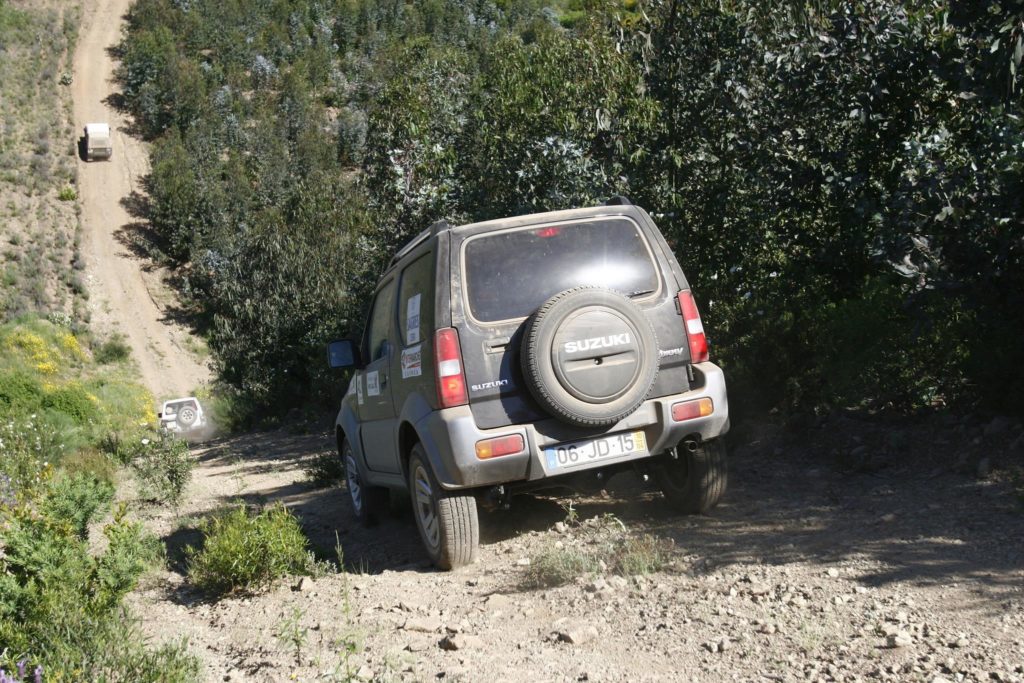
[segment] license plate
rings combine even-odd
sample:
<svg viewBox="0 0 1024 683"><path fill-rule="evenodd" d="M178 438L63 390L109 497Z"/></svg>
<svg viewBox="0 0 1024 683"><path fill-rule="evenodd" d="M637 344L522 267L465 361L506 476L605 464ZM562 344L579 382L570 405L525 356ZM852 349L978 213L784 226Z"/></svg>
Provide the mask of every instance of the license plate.
<svg viewBox="0 0 1024 683"><path fill-rule="evenodd" d="M592 440L559 444L544 449L548 469L570 469L576 467L583 467L598 460L611 459L628 455L648 453L644 431L635 431L612 435Z"/></svg>

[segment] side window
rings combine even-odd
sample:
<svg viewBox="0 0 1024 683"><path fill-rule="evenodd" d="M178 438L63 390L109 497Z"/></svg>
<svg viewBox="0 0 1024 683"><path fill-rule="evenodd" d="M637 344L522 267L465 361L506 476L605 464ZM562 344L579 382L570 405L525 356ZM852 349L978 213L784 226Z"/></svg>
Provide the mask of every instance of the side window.
<svg viewBox="0 0 1024 683"><path fill-rule="evenodd" d="M368 361L372 362L386 356L388 348L388 335L394 308L394 299L395 281L391 280L380 289L375 299L368 326Z"/></svg>
<svg viewBox="0 0 1024 683"><path fill-rule="evenodd" d="M433 290L432 284L433 264L433 254L428 252L406 267L402 272L399 299L399 329L404 346L411 346L422 342L425 335L430 333L426 328L432 319Z"/></svg>

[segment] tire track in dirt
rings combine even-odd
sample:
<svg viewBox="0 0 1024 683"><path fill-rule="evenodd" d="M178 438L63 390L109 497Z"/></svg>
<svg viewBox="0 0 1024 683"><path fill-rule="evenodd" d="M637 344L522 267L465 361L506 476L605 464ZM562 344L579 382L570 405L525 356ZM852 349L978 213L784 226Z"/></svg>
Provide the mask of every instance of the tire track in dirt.
<svg viewBox="0 0 1024 683"><path fill-rule="evenodd" d="M211 378L207 365L187 349L191 331L174 319L176 302L173 289L166 283L168 272L132 252L128 243L139 222L126 207L144 192L139 180L149 172L148 157L144 143L130 133L130 120L109 103L117 90L113 77L115 62L110 49L120 41L125 14L132 0L82 0L83 19L74 59L73 93L75 122L79 132L87 122L110 122L114 152L111 161L87 163L79 159L78 180L83 231L82 250L85 256L91 321L99 330L122 333L131 347L144 384L153 392L157 400L191 393Z"/></svg>

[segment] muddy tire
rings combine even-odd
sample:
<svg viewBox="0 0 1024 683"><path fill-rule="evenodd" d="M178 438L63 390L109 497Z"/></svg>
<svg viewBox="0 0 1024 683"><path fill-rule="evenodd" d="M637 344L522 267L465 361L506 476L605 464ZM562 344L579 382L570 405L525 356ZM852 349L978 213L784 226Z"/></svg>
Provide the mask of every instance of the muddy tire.
<svg viewBox="0 0 1024 683"><path fill-rule="evenodd" d="M409 489L417 527L428 554L435 565L442 569L452 569L471 564L477 560L479 545L479 524L476 497L466 493L446 491L440 487L431 469L422 446L418 443L412 450L409 463Z"/></svg>
<svg viewBox="0 0 1024 683"><path fill-rule="evenodd" d="M341 444L340 451L347 489L354 516L363 526L372 526L378 522L383 513L387 511L389 502L389 491L385 488L372 486L364 484L354 452L346 438Z"/></svg>
<svg viewBox="0 0 1024 683"><path fill-rule="evenodd" d="M658 347L654 329L644 312L628 298L616 292L601 287L580 287L561 292L545 302L527 322L522 344L521 365L528 388L541 407L559 420L576 426L599 427L612 425L635 411L645 400L655 380L659 368Z"/></svg>
<svg viewBox="0 0 1024 683"><path fill-rule="evenodd" d="M687 514L703 514L719 504L726 490L728 477L726 448L720 439L699 443L696 450L690 451L683 442L671 453L664 455L653 468L655 479L662 491L668 504L676 511Z"/></svg>

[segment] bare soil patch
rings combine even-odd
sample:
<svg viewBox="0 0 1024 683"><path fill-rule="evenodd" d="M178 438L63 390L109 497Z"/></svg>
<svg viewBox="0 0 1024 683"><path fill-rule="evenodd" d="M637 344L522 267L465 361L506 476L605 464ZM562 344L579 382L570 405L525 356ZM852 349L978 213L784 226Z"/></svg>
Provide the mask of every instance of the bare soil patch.
<svg viewBox="0 0 1024 683"><path fill-rule="evenodd" d="M142 508L141 512L170 546L170 568L149 581L132 599L149 633L158 638L185 634L204 661L207 680L511 680L667 681L686 680L1024 680L1024 513L1010 474L1021 463L1019 424L991 436L962 422L880 424L838 418L791 433L769 426L737 435L727 501L707 517L678 517L632 474L618 475L603 494L575 500L570 515L566 499L520 496L509 511L484 514L484 543L479 564L451 573L436 572L425 560L411 515L406 507L371 530L355 525L342 487L316 489L306 483L301 466L330 447L330 435L254 434L214 442L198 452L200 463L188 501L179 512ZM179 548L198 541L196 517L235 502L283 502L297 514L317 553L331 559L337 533L349 572L284 581L268 593L212 599L190 588ZM586 550L600 527L670 542L670 559L658 573L620 576L612 570L582 573L564 585L536 588L527 581L535 562L549 553ZM850 466L850 452L867 443L873 457Z"/></svg>

